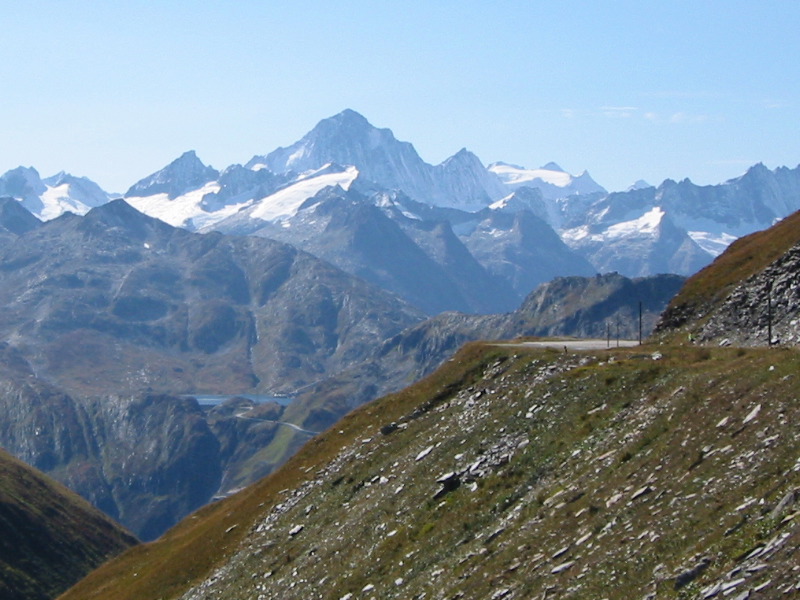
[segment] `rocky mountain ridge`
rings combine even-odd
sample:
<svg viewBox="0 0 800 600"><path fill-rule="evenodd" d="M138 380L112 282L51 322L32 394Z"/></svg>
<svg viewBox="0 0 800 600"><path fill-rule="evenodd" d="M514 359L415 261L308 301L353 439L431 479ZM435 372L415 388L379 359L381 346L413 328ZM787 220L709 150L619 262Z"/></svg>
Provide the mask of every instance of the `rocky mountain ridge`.
<svg viewBox="0 0 800 600"><path fill-rule="evenodd" d="M545 278L532 283L514 272L532 247L507 235L505 255L475 255L474 248L488 248L500 230L492 227L486 211L505 213L529 212L546 222L540 226L552 230L537 242L534 254L560 253L566 269L555 275L586 275L586 267L596 272L618 272L631 277L670 272L689 275L704 267L735 238L764 228L800 208L800 172L783 167L771 171L757 164L740 177L715 186L697 186L687 179L679 182L668 180L657 187L637 186L625 192L607 193L585 173L575 178L551 163L539 169L529 169L501 162L484 167L478 158L464 149L437 166L423 162L410 143L398 141L389 129L378 129L356 112L347 110L321 122L298 142L219 171L203 164L193 152L188 152L163 169L131 186L125 197L140 210L175 225L195 230L262 230L264 236L280 230L297 244L304 235L300 206L328 186L356 187L368 204L376 205L388 194L401 194L428 210L408 209L404 217L429 222L424 227L450 227L472 256L490 274L515 291L512 297L502 299L508 311ZM1 178L0 190L19 199L41 218L49 219L66 210L82 213L105 198L95 193L76 196L79 186L57 187L67 191L54 193L28 170L18 169ZM447 308L477 312L492 312L500 308L454 295L445 299ZM384 215L403 228L403 219L387 209ZM458 284L469 285L469 277ZM426 254L423 241L418 248Z"/></svg>
<svg viewBox="0 0 800 600"><path fill-rule="evenodd" d="M746 236L734 242L726 252L704 270L688 280L686 287L671 302L656 329L660 337L679 334L707 344L754 346L765 345L797 345L800 341L797 316L798 258L800 251L800 213L794 213L767 230Z"/></svg>
<svg viewBox="0 0 800 600"><path fill-rule="evenodd" d="M143 215L120 200L97 207L82 217L67 214L16 237L13 243L0 247L0 294L6 307L0 322L0 334L21 350L38 375L54 381L71 392L95 393L149 390L174 393L239 393L249 391L287 392L316 380L321 374L360 361L359 348L392 335L422 318L422 314L399 300L292 247L261 238L240 238L190 233ZM80 354L63 350L76 345L84 349Z"/></svg>

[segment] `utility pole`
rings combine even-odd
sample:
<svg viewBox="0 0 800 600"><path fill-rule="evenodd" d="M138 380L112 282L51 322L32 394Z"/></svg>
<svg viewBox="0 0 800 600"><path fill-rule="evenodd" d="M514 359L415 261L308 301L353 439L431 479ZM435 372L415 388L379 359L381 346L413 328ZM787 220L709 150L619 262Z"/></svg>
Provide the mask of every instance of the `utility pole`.
<svg viewBox="0 0 800 600"><path fill-rule="evenodd" d="M638 306L639 315L638 326L638 342L640 346L642 343L642 301L639 301Z"/></svg>
<svg viewBox="0 0 800 600"><path fill-rule="evenodd" d="M771 298L772 286L772 282L770 279L767 283L767 305L768 311L767 315L768 319L768 346L771 347L773 342L772 327L772 305Z"/></svg>

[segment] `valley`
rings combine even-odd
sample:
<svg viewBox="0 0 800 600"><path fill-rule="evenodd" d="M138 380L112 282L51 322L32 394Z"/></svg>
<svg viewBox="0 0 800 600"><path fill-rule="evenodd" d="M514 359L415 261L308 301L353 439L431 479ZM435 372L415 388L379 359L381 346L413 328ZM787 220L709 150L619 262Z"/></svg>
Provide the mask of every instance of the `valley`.
<svg viewBox="0 0 800 600"><path fill-rule="evenodd" d="M465 148L437 166L423 162L411 145L348 109L321 122L295 144L217 171L189 151L114 199L89 180L65 174L42 179L34 169L20 167L0 177L0 384L0 444L13 455L72 489L144 541L70 591L65 598L280 598L429 597L504 598L547 596L595 598L611 584L622 599L646 589L647 597L714 597L724 592L789 590L797 540L797 442L788 425L796 416L798 220L800 171L756 165L741 177L715 186L696 186L687 180L608 193L587 174L572 176L553 163L536 170L500 162L487 166Z"/></svg>
<svg viewBox="0 0 800 600"><path fill-rule="evenodd" d="M792 349L712 349L665 345L564 354L555 350L472 344L433 375L414 386L355 411L298 452L280 471L233 497L196 514L154 544L134 550L88 578L64 597L69 600L98 597L96 589L123 598L165 597L190 599L387 597L529 598L545 594L560 597L700 597L725 588L773 598L796 586L794 566L800 547L796 491L800 482L797 439L791 428L797 409L797 352Z"/></svg>

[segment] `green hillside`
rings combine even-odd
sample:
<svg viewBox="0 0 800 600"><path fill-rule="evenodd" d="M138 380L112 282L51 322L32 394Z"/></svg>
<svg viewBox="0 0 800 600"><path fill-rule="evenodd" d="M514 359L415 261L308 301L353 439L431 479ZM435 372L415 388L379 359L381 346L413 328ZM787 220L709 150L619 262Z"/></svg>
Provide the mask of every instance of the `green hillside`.
<svg viewBox="0 0 800 600"><path fill-rule="evenodd" d="M136 542L135 538L75 494L0 450L0 564L0 598L19 600L35 600L53 598L98 565Z"/></svg>

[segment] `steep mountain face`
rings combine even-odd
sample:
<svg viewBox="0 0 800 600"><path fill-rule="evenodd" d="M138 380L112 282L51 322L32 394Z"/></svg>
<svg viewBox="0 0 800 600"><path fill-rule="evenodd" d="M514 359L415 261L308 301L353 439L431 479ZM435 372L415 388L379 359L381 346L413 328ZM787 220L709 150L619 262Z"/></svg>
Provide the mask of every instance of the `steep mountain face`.
<svg viewBox="0 0 800 600"><path fill-rule="evenodd" d="M65 600L98 598L111 593L117 599L161 597L181 599L415 597L511 598L568 597L576 598L689 597L782 597L797 590L796 553L800 543L798 439L791 427L799 416L796 351L691 348L667 345L572 354L514 346L474 345L462 351L433 376L399 393L356 411L302 449L284 468L238 495L205 509L157 541L96 571L65 595Z"/></svg>
<svg viewBox="0 0 800 600"><path fill-rule="evenodd" d="M438 205L472 209L479 208L504 195L505 188L493 174L488 172L474 155L464 149L438 166L429 165L420 158L410 143L397 141L390 130L375 128L361 115L351 110L347 110L322 121L302 139L287 148L280 148L264 156L256 156L245 165L251 168L263 166L276 173L315 171L329 163L356 166L364 178L387 189L399 189L418 201Z"/></svg>
<svg viewBox="0 0 800 600"><path fill-rule="evenodd" d="M48 600L54 598L100 564L136 543L135 538L73 492L0 450L0 527L3 533L0 543L0 596L11 599Z"/></svg>
<svg viewBox="0 0 800 600"><path fill-rule="evenodd" d="M470 232L462 235L465 244L475 258L499 279L508 281L517 294L523 297L540 285L556 277L572 275L589 276L597 272L593 265L564 244L553 229L543 220L530 211L507 212L502 210L488 210L476 214L482 218Z"/></svg>
<svg viewBox="0 0 800 600"><path fill-rule="evenodd" d="M572 230L566 238L569 244L583 255L602 272L616 271L641 276L653 273L669 273L692 274L710 262L711 255L705 251L682 229L677 227L668 215L657 207L631 222L614 224L606 229L581 227L577 230Z"/></svg>
<svg viewBox="0 0 800 600"><path fill-rule="evenodd" d="M108 395L93 397L71 395L37 377L19 351L4 345L0 350L0 408L5 416L0 427L0 445L25 462L47 473L135 532L143 540L154 539L189 513L206 504L214 497L251 483L272 470L314 433L296 429L282 420L283 407L270 403L259 405L243 399L233 400L212 408L202 408L194 399L163 394ZM284 428L292 431L295 439L290 444L280 438ZM271 446L271 457L261 454Z"/></svg>
<svg viewBox="0 0 800 600"><path fill-rule="evenodd" d="M21 350L40 376L49 378L73 393L137 392L144 390L178 393L237 393L256 390L287 392L361 360L370 347L419 319L421 315L402 302L306 254L268 239L191 234L140 214L121 200L93 210L84 217L66 216L46 223L0 251L0 295L6 308L0 320L0 334ZM68 349L82 347L80 354Z"/></svg>
<svg viewBox="0 0 800 600"><path fill-rule="evenodd" d="M191 190L197 189L205 184L215 180L220 176L219 172L209 166L204 165L196 155L195 151L188 151L182 155L163 169L135 183L126 193L125 197L137 197L164 194L171 200Z"/></svg>
<svg viewBox="0 0 800 600"><path fill-rule="evenodd" d="M49 474L146 540L154 538L185 515L206 503L219 489L222 465L218 452L219 443L209 430L202 412L195 402L172 397L149 395L134 397L107 397L91 399L74 397L35 377L17 351L6 347L3 351L4 366L0 375L0 402L5 416L0 432L0 444L23 461ZM9 369L8 363L17 363L17 368Z"/></svg>
<svg viewBox="0 0 800 600"><path fill-rule="evenodd" d="M34 216L12 197L7 196L5 197L0 197L0 232L7 234L13 239L36 228L41 225L41 221Z"/></svg>
<svg viewBox="0 0 800 600"><path fill-rule="evenodd" d="M412 213L402 204L409 201L379 192L367 197L354 186L347 190L337 187L324 189L304 202L291 216L275 221L260 221L256 226L246 211L215 226L216 230L262 236L292 244L376 285L397 294L429 314L450 310L485 313L510 310L519 304L519 298L503 278L492 276L470 253L452 231L448 221L434 215L421 217Z"/></svg>

